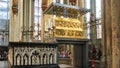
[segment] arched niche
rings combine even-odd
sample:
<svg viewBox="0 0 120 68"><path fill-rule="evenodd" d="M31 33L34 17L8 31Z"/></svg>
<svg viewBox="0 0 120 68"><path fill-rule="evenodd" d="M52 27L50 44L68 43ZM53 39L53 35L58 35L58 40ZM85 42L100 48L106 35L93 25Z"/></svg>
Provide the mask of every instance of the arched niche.
<svg viewBox="0 0 120 68"><path fill-rule="evenodd" d="M43 60L43 64L47 64L48 58L47 56L49 56L45 53L44 53L42 58L43 58L42 62Z"/></svg>
<svg viewBox="0 0 120 68"><path fill-rule="evenodd" d="M21 56L22 55L18 54L16 56L16 65L21 65Z"/></svg>
<svg viewBox="0 0 120 68"><path fill-rule="evenodd" d="M52 64L54 63L54 54L51 53L49 56L49 63Z"/></svg>
<svg viewBox="0 0 120 68"><path fill-rule="evenodd" d="M28 65L29 63L29 56L26 54L24 54L23 59L23 65Z"/></svg>

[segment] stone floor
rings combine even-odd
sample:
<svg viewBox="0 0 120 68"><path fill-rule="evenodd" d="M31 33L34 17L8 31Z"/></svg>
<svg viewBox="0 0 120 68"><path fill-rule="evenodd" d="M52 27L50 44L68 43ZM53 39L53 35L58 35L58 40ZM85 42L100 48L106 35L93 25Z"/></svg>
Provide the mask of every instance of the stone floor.
<svg viewBox="0 0 120 68"><path fill-rule="evenodd" d="M8 61L0 61L0 68L8 68ZM59 64L60 68L76 68L70 65L63 64Z"/></svg>
<svg viewBox="0 0 120 68"><path fill-rule="evenodd" d="M0 61L0 68L8 68L8 61ZM77 68L70 65L63 64L59 64L60 68Z"/></svg>
<svg viewBox="0 0 120 68"><path fill-rule="evenodd" d="M60 68L78 68L80 67L76 67L69 65L63 64L59 64Z"/></svg>
<svg viewBox="0 0 120 68"><path fill-rule="evenodd" d="M8 68L8 61L0 61L0 68Z"/></svg>
<svg viewBox="0 0 120 68"><path fill-rule="evenodd" d="M0 61L0 68L8 68L8 61ZM74 67L70 65L63 64L59 64L60 68L77 68L79 67Z"/></svg>

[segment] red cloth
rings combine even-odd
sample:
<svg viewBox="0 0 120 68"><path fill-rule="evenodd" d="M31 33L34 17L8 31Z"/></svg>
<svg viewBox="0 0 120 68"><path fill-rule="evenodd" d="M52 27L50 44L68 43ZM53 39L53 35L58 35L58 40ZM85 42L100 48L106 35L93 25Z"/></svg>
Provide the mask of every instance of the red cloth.
<svg viewBox="0 0 120 68"><path fill-rule="evenodd" d="M95 68L94 59L92 59L91 64L91 68Z"/></svg>

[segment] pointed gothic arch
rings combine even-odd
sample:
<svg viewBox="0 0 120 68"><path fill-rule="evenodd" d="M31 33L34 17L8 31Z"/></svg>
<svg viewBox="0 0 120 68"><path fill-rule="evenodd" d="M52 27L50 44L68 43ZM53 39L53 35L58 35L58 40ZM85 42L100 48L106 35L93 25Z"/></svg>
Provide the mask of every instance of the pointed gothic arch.
<svg viewBox="0 0 120 68"><path fill-rule="evenodd" d="M29 56L26 54L24 54L23 57L23 65L28 65L29 63Z"/></svg>
<svg viewBox="0 0 120 68"><path fill-rule="evenodd" d="M42 62L43 60L43 64L47 64L48 59L47 61L48 56L45 52L42 57L43 58Z"/></svg>
<svg viewBox="0 0 120 68"><path fill-rule="evenodd" d="M51 53L49 56L49 63L52 64L54 63L54 54Z"/></svg>
<svg viewBox="0 0 120 68"><path fill-rule="evenodd" d="M22 55L18 54L16 56L16 65L21 65L21 56Z"/></svg>

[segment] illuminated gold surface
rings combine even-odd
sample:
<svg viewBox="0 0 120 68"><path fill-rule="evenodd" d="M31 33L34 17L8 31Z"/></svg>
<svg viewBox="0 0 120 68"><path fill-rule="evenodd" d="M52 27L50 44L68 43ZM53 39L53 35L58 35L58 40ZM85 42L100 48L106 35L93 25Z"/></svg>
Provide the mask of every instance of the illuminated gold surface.
<svg viewBox="0 0 120 68"><path fill-rule="evenodd" d="M83 31L84 31L83 26L83 25L79 19L78 21L78 17L80 20L80 17L88 12L90 12L90 10L88 9L83 8L76 6L64 4L56 3L51 3L46 9L43 13L44 14L48 15L52 15L52 19L44 24L46 25L45 27L46 29L44 30L48 31L49 35L53 37L53 36L55 37L70 38L84 38ZM50 19L50 17L46 17L45 20L46 18ZM51 35L51 31L52 33L54 35ZM50 30L47 29L50 28ZM56 28L53 28L54 27Z"/></svg>
<svg viewBox="0 0 120 68"><path fill-rule="evenodd" d="M56 26L55 31L55 37L62 37L75 38L83 38L83 31L84 31L82 27L82 23L77 19L67 18L56 17L55 20L55 28Z"/></svg>
<svg viewBox="0 0 120 68"><path fill-rule="evenodd" d="M73 22L77 23L81 23L78 19L68 18L56 17L55 20L62 21Z"/></svg>

